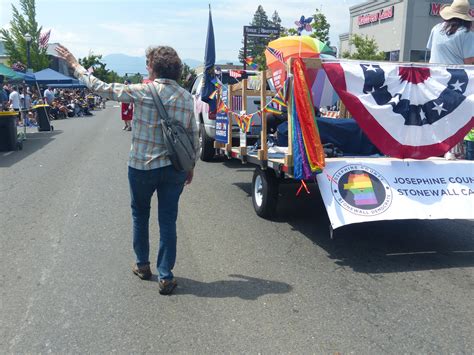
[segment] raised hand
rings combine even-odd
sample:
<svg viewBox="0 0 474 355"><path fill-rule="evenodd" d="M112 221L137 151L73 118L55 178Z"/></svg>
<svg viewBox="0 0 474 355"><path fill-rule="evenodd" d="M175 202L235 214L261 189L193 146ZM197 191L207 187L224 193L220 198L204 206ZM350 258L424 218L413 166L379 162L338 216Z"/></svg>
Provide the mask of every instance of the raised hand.
<svg viewBox="0 0 474 355"><path fill-rule="evenodd" d="M56 47L56 51L58 54L58 56L66 61L70 67L74 68L78 65L80 65L79 63L72 53L65 47L61 45L59 45Z"/></svg>

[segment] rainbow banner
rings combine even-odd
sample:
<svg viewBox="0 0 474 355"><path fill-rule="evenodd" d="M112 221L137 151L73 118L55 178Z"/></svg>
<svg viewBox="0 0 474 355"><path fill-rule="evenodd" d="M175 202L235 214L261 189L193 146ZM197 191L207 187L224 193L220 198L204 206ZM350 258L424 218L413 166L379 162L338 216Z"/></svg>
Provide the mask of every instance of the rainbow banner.
<svg viewBox="0 0 474 355"><path fill-rule="evenodd" d="M305 75L306 68L302 58L296 58L293 63L294 83L291 98L292 102L293 141L294 171L295 179L308 179L321 172L325 165L325 156L316 122L316 118L315 114L310 90L309 90Z"/></svg>
<svg viewBox="0 0 474 355"><path fill-rule="evenodd" d="M457 219L474 220L474 214L472 194L474 190L474 179L472 179L472 161L458 160L450 161L443 159L415 160L405 160L387 157L380 159L369 157L342 157L335 159L327 159L323 173L316 176L318 186L333 229L349 224L387 220L412 220Z"/></svg>

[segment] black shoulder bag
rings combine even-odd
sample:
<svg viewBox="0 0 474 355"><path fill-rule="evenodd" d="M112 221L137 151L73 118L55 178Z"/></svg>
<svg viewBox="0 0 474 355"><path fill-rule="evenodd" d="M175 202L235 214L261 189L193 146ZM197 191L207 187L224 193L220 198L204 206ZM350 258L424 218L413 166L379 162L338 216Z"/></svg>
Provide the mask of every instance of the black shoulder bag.
<svg viewBox="0 0 474 355"><path fill-rule="evenodd" d="M184 171L188 172L194 168L196 157L196 152L194 148L193 142L182 122L175 119L171 119L168 115L166 110L161 100L153 83L148 83L156 107L158 111L158 115L161 120L162 131L165 145L168 152L168 156L175 168L179 171Z"/></svg>

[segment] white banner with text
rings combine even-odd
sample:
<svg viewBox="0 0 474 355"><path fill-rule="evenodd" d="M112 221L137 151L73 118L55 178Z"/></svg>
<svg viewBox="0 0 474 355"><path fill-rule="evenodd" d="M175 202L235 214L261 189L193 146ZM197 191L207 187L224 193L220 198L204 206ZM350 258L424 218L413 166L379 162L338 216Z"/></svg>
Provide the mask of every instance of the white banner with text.
<svg viewBox="0 0 474 355"><path fill-rule="evenodd" d="M449 161L442 159L414 160L403 160L387 158L339 158L335 159L326 159L326 166L322 174L318 175L317 180L333 229L355 223L385 220L416 219L474 219L474 162L461 160Z"/></svg>

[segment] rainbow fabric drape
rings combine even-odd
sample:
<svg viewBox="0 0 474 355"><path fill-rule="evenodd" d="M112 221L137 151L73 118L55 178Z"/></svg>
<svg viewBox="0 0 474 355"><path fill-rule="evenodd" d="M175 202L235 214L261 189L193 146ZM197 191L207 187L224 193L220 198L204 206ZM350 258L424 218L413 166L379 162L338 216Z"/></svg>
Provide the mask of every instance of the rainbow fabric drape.
<svg viewBox="0 0 474 355"><path fill-rule="evenodd" d="M293 147L294 175L295 179L308 179L321 172L325 165L325 157L318 129L316 124L316 120L311 93L306 81L305 74L306 69L304 63L301 58L296 58L293 62L292 69L294 76L293 90L290 96L292 111L293 135Z"/></svg>

